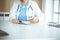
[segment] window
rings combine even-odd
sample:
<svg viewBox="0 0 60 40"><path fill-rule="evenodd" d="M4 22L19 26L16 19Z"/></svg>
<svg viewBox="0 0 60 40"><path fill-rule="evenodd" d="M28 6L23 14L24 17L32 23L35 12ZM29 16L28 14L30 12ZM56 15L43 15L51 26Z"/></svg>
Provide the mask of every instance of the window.
<svg viewBox="0 0 60 40"><path fill-rule="evenodd" d="M53 18L53 22L59 23L59 15L60 17L59 10L60 9L59 6L60 8L59 3L60 3L59 0L54 0L54 4L53 9L54 7L53 11L54 9L53 13L54 11Z"/></svg>

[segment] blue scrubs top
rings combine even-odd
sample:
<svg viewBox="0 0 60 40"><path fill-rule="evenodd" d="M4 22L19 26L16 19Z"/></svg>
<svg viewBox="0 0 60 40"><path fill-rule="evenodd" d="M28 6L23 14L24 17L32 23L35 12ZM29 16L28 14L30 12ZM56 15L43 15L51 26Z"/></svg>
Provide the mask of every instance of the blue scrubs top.
<svg viewBox="0 0 60 40"><path fill-rule="evenodd" d="M27 17L26 15L27 7L29 5L24 6L23 7L21 3L20 5L20 9L18 17L19 22L20 21L27 21Z"/></svg>

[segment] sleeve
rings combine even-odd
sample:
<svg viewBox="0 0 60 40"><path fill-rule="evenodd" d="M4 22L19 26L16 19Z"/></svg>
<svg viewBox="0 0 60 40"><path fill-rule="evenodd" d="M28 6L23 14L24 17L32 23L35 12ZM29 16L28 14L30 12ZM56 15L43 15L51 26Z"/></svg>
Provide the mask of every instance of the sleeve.
<svg viewBox="0 0 60 40"><path fill-rule="evenodd" d="M15 3L13 3L13 5L10 11L10 20L14 19L15 18L16 18L17 9L18 7L16 6L19 6Z"/></svg>
<svg viewBox="0 0 60 40"><path fill-rule="evenodd" d="M34 10L35 18L38 18L39 20L43 20L44 16L44 15L36 2L33 3L34 7L33 5L34 9L33 7Z"/></svg>

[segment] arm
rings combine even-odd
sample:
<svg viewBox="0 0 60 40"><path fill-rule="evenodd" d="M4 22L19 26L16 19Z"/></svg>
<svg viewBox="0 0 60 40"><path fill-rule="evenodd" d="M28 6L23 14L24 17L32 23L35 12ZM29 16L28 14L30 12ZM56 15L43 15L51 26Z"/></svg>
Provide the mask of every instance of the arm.
<svg viewBox="0 0 60 40"><path fill-rule="evenodd" d="M44 16L39 7L37 3L35 2L33 2L32 6L33 4L33 7L34 11L33 9L35 16L36 17L31 20L30 21L34 23L38 22L42 20L43 20L43 16Z"/></svg>
<svg viewBox="0 0 60 40"><path fill-rule="evenodd" d="M18 21L16 16L17 14L17 12L18 4L14 3L10 11L10 21L11 19L12 23L16 24L20 22Z"/></svg>

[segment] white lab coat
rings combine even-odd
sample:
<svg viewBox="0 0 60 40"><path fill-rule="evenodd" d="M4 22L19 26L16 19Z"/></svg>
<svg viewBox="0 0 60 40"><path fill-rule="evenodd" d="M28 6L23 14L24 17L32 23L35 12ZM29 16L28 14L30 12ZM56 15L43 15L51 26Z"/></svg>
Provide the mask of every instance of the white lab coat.
<svg viewBox="0 0 60 40"><path fill-rule="evenodd" d="M27 16L27 20L33 19L32 18L37 18L41 20L42 16L43 16L43 13L41 11L37 3L33 1L29 1L28 7L27 7L26 16ZM19 9L18 9L18 6L20 3L14 3L12 8L11 8L11 10L10 10L10 20L15 18L18 19L19 11L20 10L20 6ZM29 6L31 5L32 9L31 8L29 8ZM28 10L28 8L30 9ZM18 12L17 9L18 9ZM33 9L33 10L32 10Z"/></svg>

